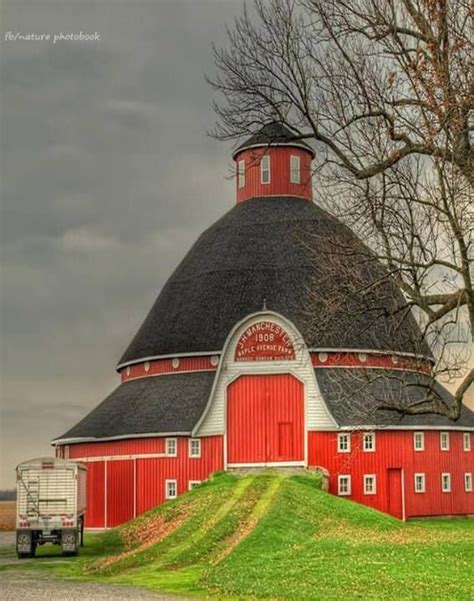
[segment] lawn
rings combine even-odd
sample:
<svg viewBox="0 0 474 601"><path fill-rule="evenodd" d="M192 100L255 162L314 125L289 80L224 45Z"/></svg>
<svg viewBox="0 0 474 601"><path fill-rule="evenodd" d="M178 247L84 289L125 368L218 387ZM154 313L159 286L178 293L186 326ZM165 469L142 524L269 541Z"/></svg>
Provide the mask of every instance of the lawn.
<svg viewBox="0 0 474 601"><path fill-rule="evenodd" d="M315 476L284 476L272 472L239 478L228 474L217 475L211 481L122 527L101 535L89 535L79 558L64 560L50 556L54 548L46 546L39 551L37 560L24 562L18 569L48 570L55 577L124 583L193 596L211 596L221 599L269 598L276 599L474 599L474 519L434 520L413 521L405 524L391 517L321 491Z"/></svg>

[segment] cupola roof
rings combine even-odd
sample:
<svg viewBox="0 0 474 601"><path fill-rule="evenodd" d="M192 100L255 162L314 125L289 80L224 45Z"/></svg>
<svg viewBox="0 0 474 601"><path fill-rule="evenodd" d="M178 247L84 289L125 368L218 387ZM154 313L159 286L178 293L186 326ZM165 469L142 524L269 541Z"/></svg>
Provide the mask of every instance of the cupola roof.
<svg viewBox="0 0 474 601"><path fill-rule="evenodd" d="M270 122L264 126L235 149L233 153L233 158L243 151L248 149L269 146L292 146L301 148L311 153L313 159L315 155L314 149L308 144L304 140L298 139L298 135L279 122Z"/></svg>

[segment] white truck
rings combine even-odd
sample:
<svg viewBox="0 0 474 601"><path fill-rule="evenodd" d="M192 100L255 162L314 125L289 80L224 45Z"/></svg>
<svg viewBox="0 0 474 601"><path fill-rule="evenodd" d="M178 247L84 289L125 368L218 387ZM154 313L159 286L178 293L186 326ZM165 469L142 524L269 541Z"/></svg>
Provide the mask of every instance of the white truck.
<svg viewBox="0 0 474 601"><path fill-rule="evenodd" d="M21 463L16 467L17 479L16 546L18 558L34 557L37 544L42 545L48 542L62 546L63 555L77 555L79 543L83 546L83 534L86 505L86 469L84 465L76 462L57 458L38 458Z"/></svg>

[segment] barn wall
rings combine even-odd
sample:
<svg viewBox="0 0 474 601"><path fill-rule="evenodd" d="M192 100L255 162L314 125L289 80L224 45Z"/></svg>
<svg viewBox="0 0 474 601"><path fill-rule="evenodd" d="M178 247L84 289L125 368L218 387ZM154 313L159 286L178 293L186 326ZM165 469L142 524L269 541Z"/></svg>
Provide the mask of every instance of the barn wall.
<svg viewBox="0 0 474 601"><path fill-rule="evenodd" d="M351 453L339 453L337 445L337 432L309 432L309 465L325 467L330 473L330 492L338 495L338 475L351 474L352 490L351 499L380 510L389 513L394 501L389 499L389 469L402 468L406 517L439 515L474 514L474 493L464 492L464 472L474 473L474 435L472 435L471 451L463 451L462 431L450 431L450 451L440 451L440 431L425 431L425 451L414 451L413 442L413 431L376 431L376 452L363 452L362 447L362 432L354 432L351 437ZM377 491L375 495L365 495L363 488L363 475L375 474L377 481ZM414 493L414 473L425 473L426 481L426 493ZM444 471L451 474L451 493L444 493L441 489L441 475Z"/></svg>
<svg viewBox="0 0 474 601"><path fill-rule="evenodd" d="M176 458L164 455L165 438L127 440L70 445L70 457L83 462L87 468L87 498L86 527L91 528L113 527L127 521L165 501L165 479L177 480L178 494L188 491L190 481L204 481L214 472L223 469L223 437L207 437L201 439L201 457L189 457L189 437L177 437L178 449Z"/></svg>
<svg viewBox="0 0 474 601"><path fill-rule="evenodd" d="M311 169L311 153L295 147L284 147L272 148L265 147L251 149L243 152L236 157L237 161L246 159L246 168L245 187L238 188L238 178L236 178L236 194L237 202L241 202L250 198L261 196L282 195L298 196L308 200L312 200ZM290 183L290 155L300 156L301 177L299 184ZM270 184L261 184L260 160L263 155L270 156Z"/></svg>
<svg viewBox="0 0 474 601"><path fill-rule="evenodd" d="M226 424L226 408L227 388L232 381L245 374L267 374L290 373L304 383L305 393L305 420L307 429L333 429L336 424L327 409L316 381L314 371L309 354L301 337L295 328L288 322L276 314L269 312L262 312L246 321L231 334L222 357L215 385L208 410L197 430L198 435L207 436L224 434ZM242 333L253 324L263 320L272 321L286 330L292 339L296 354L296 359L291 361L265 361L249 363L234 361L237 344Z"/></svg>

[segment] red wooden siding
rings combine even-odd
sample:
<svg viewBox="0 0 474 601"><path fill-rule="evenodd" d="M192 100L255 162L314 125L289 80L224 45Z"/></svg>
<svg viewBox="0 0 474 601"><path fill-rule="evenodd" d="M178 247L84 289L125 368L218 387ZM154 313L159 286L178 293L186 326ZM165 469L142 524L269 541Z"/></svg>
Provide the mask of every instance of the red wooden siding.
<svg viewBox="0 0 474 601"><path fill-rule="evenodd" d="M105 496L104 492L105 474L105 465L103 461L98 462L91 462L86 464L87 468L87 508L85 520L85 526L89 528L103 528L105 525Z"/></svg>
<svg viewBox="0 0 474 601"><path fill-rule="evenodd" d="M122 461L107 461L107 495L106 499L107 515L106 523L107 527L113 527L134 518L134 464L133 460Z"/></svg>
<svg viewBox="0 0 474 601"><path fill-rule="evenodd" d="M425 451L413 451L413 431L376 431L376 452L363 452L362 447L362 433L358 432L352 434L352 453L339 453L337 449L337 432L309 432L309 465L325 467L330 472L330 491L337 495L337 475L342 474L350 474L352 481L352 499L385 512L399 513L399 509L395 510L396 501L389 498L389 493L396 487L394 477L389 470L403 469L403 477L406 517L440 515L474 514L474 493L464 491L464 473L474 473L474 451L463 451L463 433L459 431L450 431L450 451L440 451L440 431L425 431ZM374 495L365 495L363 488L363 475L376 474L378 492ZM426 481L426 493L414 493L414 473L424 473ZM443 493L441 489L441 475L444 471L451 474L451 493Z"/></svg>
<svg viewBox="0 0 474 601"><path fill-rule="evenodd" d="M302 383L289 374L241 376L229 386L227 396L227 423L228 463L261 463L304 460L304 388Z"/></svg>
<svg viewBox="0 0 474 601"><path fill-rule="evenodd" d="M404 371L409 370L417 371L427 373L431 373L432 369L431 363L425 359L417 358L389 353L385 354L375 353L333 352L311 352L311 360L313 366L322 368L329 367L357 367L370 368L377 367L389 369L400 369Z"/></svg>
<svg viewBox="0 0 474 601"><path fill-rule="evenodd" d="M236 190L237 202L241 202L250 198L262 196L288 195L302 197L308 200L312 200L311 169L311 153L296 147L264 147L245 150L235 157L237 166L239 160L245 160L246 164L245 181L245 187L238 188L238 178L236 178ZM290 183L290 155L300 156L300 184ZM270 184L261 184L260 160L263 155L270 156Z"/></svg>
<svg viewBox="0 0 474 601"><path fill-rule="evenodd" d="M70 445L70 459L76 459L98 457L104 457L120 455L151 454L164 454L165 450L165 438L137 438L133 439L98 442L81 443Z"/></svg>
<svg viewBox="0 0 474 601"><path fill-rule="evenodd" d="M152 360L148 362L142 362L122 368L120 372L122 382L132 379L153 376L161 374L173 373L187 371L215 371L217 368L217 363L214 365L211 359L213 356L207 356L181 357L174 358L179 360L179 363L174 367L172 358ZM148 371L145 370L146 364L148 364Z"/></svg>
<svg viewBox="0 0 474 601"><path fill-rule="evenodd" d="M85 443L70 446L71 457L93 459L84 463L87 467L87 493L88 503L86 517L86 527L93 528L112 527L127 521L165 501L165 480L170 479L177 480L179 495L188 490L189 480L205 481L213 472L223 469L223 436L201 438L201 457L189 458L189 437L178 437L178 452L176 457L165 456L145 458L140 456L148 454L164 453L164 438L127 440L101 443ZM126 454L132 455L129 459L109 459L115 456L122 456ZM106 461L96 459L103 456L109 457Z"/></svg>

